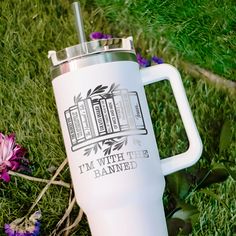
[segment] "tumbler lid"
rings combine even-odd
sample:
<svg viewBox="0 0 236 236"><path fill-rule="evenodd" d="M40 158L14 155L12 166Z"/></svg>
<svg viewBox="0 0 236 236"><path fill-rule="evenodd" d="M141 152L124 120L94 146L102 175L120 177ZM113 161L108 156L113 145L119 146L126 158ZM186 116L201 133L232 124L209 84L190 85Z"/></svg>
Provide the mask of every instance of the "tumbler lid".
<svg viewBox="0 0 236 236"><path fill-rule="evenodd" d="M94 54L110 52L115 51L126 51L135 54L135 52L133 44L133 40L132 36L127 38L117 38L105 39L97 40L86 42L69 47L66 48L57 52L55 51L50 51L48 52L48 56L51 60L53 66L56 66L68 61L70 61L76 58L80 58L92 55Z"/></svg>

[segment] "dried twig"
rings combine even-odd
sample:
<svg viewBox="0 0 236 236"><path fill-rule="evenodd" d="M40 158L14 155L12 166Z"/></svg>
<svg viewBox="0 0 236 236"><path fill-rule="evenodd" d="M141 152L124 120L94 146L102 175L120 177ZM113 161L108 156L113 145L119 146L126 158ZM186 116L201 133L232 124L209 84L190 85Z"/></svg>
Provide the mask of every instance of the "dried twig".
<svg viewBox="0 0 236 236"><path fill-rule="evenodd" d="M74 197L68 207L64 215L57 224L55 229L54 230L50 235L51 236L55 235L55 236L59 234L56 234L56 232L60 227L66 219L70 214L74 206L76 201L75 198L76 197Z"/></svg>
<svg viewBox="0 0 236 236"><path fill-rule="evenodd" d="M10 175L19 177L30 180L31 181L39 182L44 183L49 183L50 181L50 180L38 178L34 177L19 173L9 170L9 173ZM65 182L61 180L59 181L52 181L51 184L56 185L62 186L68 188L72 187L71 186L70 184Z"/></svg>
<svg viewBox="0 0 236 236"><path fill-rule="evenodd" d="M72 200L73 194L73 190L71 187L70 192L69 201L69 205L70 205L73 199ZM70 214L67 218L66 224L66 228L70 226ZM64 236L69 236L70 230L66 230Z"/></svg>
<svg viewBox="0 0 236 236"><path fill-rule="evenodd" d="M83 210L81 208L77 217L73 223L73 224L68 227L65 228L60 231L57 235L58 236L59 236L64 232L68 230L70 230L76 227L80 222L82 218L83 214Z"/></svg>
<svg viewBox="0 0 236 236"><path fill-rule="evenodd" d="M190 63L182 61L179 62L179 63L182 68L189 74L193 76L193 77L202 78L207 82L221 89L227 90L229 92L234 95L235 93L236 95L236 82L232 81L220 76L213 73L196 65L194 65Z"/></svg>
<svg viewBox="0 0 236 236"><path fill-rule="evenodd" d="M34 208L38 203L41 199L42 197L48 189L52 183L60 173L67 163L68 162L67 159L68 158L66 158L59 167L56 172L47 184L42 190L33 204L27 214L27 216L31 213Z"/></svg>

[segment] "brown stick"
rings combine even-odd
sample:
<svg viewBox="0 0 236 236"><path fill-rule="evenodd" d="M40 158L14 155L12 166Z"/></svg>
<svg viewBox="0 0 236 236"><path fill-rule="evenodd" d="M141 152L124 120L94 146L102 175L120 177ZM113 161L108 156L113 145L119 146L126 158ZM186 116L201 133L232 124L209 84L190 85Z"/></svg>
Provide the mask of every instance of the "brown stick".
<svg viewBox="0 0 236 236"><path fill-rule="evenodd" d="M236 82L232 81L220 76L213 73L212 72L202 68L198 66L187 62L182 61L178 63L180 64L180 65L184 70L184 71L194 77L201 78L202 78L207 82L221 89L226 90L232 94L233 95L235 95L236 93Z"/></svg>
<svg viewBox="0 0 236 236"><path fill-rule="evenodd" d="M15 172L10 170L9 173L12 176L17 176L22 178L27 179L31 181L39 182L44 183L49 183L50 181L50 180L38 178L34 177L19 173ZM65 182L61 180L57 181L52 181L51 184L56 185L62 186L68 188L72 187L70 185L70 184Z"/></svg>
<svg viewBox="0 0 236 236"><path fill-rule="evenodd" d="M56 235L60 235L56 233L58 232L57 231L66 219L70 214L74 206L76 201L75 198L76 197L74 197L68 207L65 213L58 223L57 223L56 227L50 235L51 236Z"/></svg>
<svg viewBox="0 0 236 236"><path fill-rule="evenodd" d="M68 230L69 228L70 230L76 227L80 222L82 218L83 214L83 211L80 207L79 213L77 217L73 223L73 224L68 227L63 229L59 232L57 236L60 236L63 232Z"/></svg>
<svg viewBox="0 0 236 236"><path fill-rule="evenodd" d="M41 199L42 197L48 189L52 183L60 173L63 169L67 163L68 162L67 159L68 158L66 158L59 167L56 172L51 179L47 184L42 190L33 204L29 210L27 214L27 217L31 212Z"/></svg>
<svg viewBox="0 0 236 236"><path fill-rule="evenodd" d="M73 190L71 187L70 192L69 201L69 205L70 205L73 199L72 200ZM70 225L70 214L67 218L66 225L66 227L69 227ZM69 228L68 230L65 231L64 236L69 236L70 232Z"/></svg>

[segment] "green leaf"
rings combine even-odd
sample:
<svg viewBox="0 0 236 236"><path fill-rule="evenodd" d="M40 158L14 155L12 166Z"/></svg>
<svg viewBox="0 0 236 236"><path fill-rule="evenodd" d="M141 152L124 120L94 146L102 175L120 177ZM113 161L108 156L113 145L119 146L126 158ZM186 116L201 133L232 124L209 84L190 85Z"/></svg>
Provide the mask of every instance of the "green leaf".
<svg viewBox="0 0 236 236"><path fill-rule="evenodd" d="M223 182L227 179L229 175L228 171L224 166L220 164L217 164L213 166L211 170L209 170L203 178L204 179L199 180L197 189L198 188L203 188L207 187L212 184L217 183Z"/></svg>
<svg viewBox="0 0 236 236"><path fill-rule="evenodd" d="M189 183L187 179L187 176L182 172L177 172L168 176L167 177L167 186L170 192L178 199L184 199L184 197L188 194L190 187Z"/></svg>
<svg viewBox="0 0 236 236"><path fill-rule="evenodd" d="M231 123L229 120L226 120L223 125L222 129L221 130L220 141L219 146L219 150L220 154L225 151L226 151L226 150L229 146L231 142L232 138Z"/></svg>
<svg viewBox="0 0 236 236"><path fill-rule="evenodd" d="M236 170L232 170L228 163L224 163L225 166L228 172L232 178L236 181Z"/></svg>
<svg viewBox="0 0 236 236"><path fill-rule="evenodd" d="M177 218L181 219L185 221L191 219L192 216L199 213L198 209L196 207L186 203L181 202L183 203L179 203L179 205L178 206L182 209L180 209L173 214L172 218Z"/></svg>

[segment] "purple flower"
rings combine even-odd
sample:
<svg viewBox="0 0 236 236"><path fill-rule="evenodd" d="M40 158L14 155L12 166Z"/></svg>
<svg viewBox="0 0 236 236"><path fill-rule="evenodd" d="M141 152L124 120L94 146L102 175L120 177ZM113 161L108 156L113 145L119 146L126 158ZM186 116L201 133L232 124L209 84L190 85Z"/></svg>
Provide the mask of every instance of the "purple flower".
<svg viewBox="0 0 236 236"><path fill-rule="evenodd" d="M100 39L102 39L103 35L103 33L99 32L93 32L90 34L90 38L93 40Z"/></svg>
<svg viewBox="0 0 236 236"><path fill-rule="evenodd" d="M156 56L153 56L152 59L152 61L156 63L157 64L163 64L164 63L163 59Z"/></svg>
<svg viewBox="0 0 236 236"><path fill-rule="evenodd" d="M1 132L0 134L0 179L2 179L6 182L10 182L10 177L8 171L10 170L17 171L25 169L27 169L26 167L29 163L27 159L23 157L26 153L26 149L23 148L19 145L15 143L15 134L12 134L4 136Z"/></svg>
<svg viewBox="0 0 236 236"><path fill-rule="evenodd" d="M9 236L38 236L40 232L40 224L39 220L41 217L41 211L36 211L35 213L31 215L29 219L25 218L25 217L14 220L13 222L9 224L5 224L4 228L5 230L5 234Z"/></svg>
<svg viewBox="0 0 236 236"><path fill-rule="evenodd" d="M150 61L142 57L141 54L137 53L136 57L138 62L141 67L146 67L150 66Z"/></svg>
<svg viewBox="0 0 236 236"><path fill-rule="evenodd" d="M112 37L112 35L107 34L103 34L103 39L111 39Z"/></svg>
<svg viewBox="0 0 236 236"><path fill-rule="evenodd" d="M154 56L153 55L152 60L149 60L143 57L142 57L140 53L137 53L136 58L137 56L137 60L141 68L142 67L147 67L151 66L151 61L152 61L157 64L161 64L164 63L163 59L156 56ZM108 39L112 38L112 35L106 34L101 33L103 32L92 32L90 35L91 40Z"/></svg>
<svg viewBox="0 0 236 236"><path fill-rule="evenodd" d="M90 35L91 40L105 39L109 39L112 38L112 35L106 34L104 34L100 32L92 32Z"/></svg>

